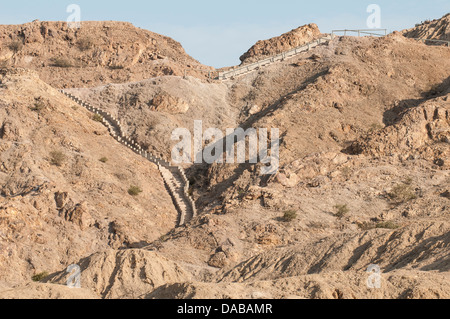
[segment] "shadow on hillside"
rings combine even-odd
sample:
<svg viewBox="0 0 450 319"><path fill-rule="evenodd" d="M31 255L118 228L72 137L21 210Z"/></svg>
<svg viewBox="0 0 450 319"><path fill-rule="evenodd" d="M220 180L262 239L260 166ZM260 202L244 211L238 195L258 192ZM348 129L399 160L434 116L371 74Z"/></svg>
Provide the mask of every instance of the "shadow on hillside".
<svg viewBox="0 0 450 319"><path fill-rule="evenodd" d="M439 98L437 97L443 96L449 93L450 87L450 76L441 83L432 87L430 90L422 93L422 98L416 99L409 99L401 101L395 106L384 113L383 117L383 121L386 126L390 126L395 124L399 122L403 117L408 109L414 108L425 102L430 99Z"/></svg>
<svg viewBox="0 0 450 319"><path fill-rule="evenodd" d="M204 207L214 199L223 195L228 188L232 186L235 181L247 170L251 170L254 166L259 165L248 163L240 164L234 169L232 176L215 185L207 190L204 184L197 189L203 194L197 199L196 204L197 208ZM259 120L265 117L273 115L276 110L283 106L284 101L289 97L305 89L310 84L315 82L319 78L325 75L330 71L327 67L325 69L306 79L297 89L282 96L268 107L255 114L244 121L240 124L240 128L246 130L253 127ZM207 164L197 164L187 170L188 176L194 176L200 174L204 175L207 173L209 165ZM217 154L222 157L227 150L226 139L231 136L226 136L209 147L213 148L215 147L222 150L221 154ZM270 177L271 176L259 176L259 181L261 186L266 185ZM282 131L280 127L279 147L283 143L286 133ZM233 147L238 142L243 140L235 139Z"/></svg>
<svg viewBox="0 0 450 319"><path fill-rule="evenodd" d="M435 85L429 90L422 93L422 97L417 99L409 99L398 102L396 106L384 112L383 117L383 122L386 127L394 125L401 121L409 109L415 108L429 100L444 96L450 93L450 76L439 84ZM360 155L363 151L362 143L370 139L370 135L363 135L357 139L348 143L349 145L340 152L350 155Z"/></svg>
<svg viewBox="0 0 450 319"><path fill-rule="evenodd" d="M408 266L411 261L417 260L418 256L422 256L418 259L426 259L427 256L431 258L432 253L423 255L424 252L432 252L436 246L445 247L450 247L450 233L448 232L440 236L429 238L418 244L415 248L408 252L398 257L397 260L392 261L385 269L384 272L387 273L395 270L404 268ZM446 272L450 271L450 255L447 255L438 259L427 265L420 268L421 271L433 271ZM378 260L381 260L386 250L386 244L378 249Z"/></svg>

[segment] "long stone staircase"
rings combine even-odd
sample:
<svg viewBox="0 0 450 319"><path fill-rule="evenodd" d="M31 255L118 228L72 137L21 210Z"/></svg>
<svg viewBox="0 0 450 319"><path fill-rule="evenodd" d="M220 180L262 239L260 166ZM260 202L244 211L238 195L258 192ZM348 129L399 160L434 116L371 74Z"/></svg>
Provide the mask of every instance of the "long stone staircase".
<svg viewBox="0 0 450 319"><path fill-rule="evenodd" d="M119 142L158 166L166 188L171 197L178 212L178 226L184 225L190 222L197 214L194 201L189 194L189 182L182 167L176 166L171 166L169 161L161 158L154 154L144 151L138 143L126 136L121 126L120 121L107 112L94 107L90 104L63 90L61 92L91 112L102 116L102 122L108 129L111 135ZM357 33L358 36L386 36L387 30L381 29L379 30L334 30L331 34L300 46L265 59L229 70L225 72L220 72L217 79L220 80L229 80L259 70L261 68L311 50L321 44L327 43L337 37L336 32L343 32L345 37L349 33ZM429 41L450 46L450 42L438 40L415 39L424 42ZM376 33L381 31L385 34Z"/></svg>
<svg viewBox="0 0 450 319"><path fill-rule="evenodd" d="M225 72L220 72L218 78L220 80L226 80L238 77L258 70L262 67L270 65L276 62L285 60L301 53L306 52L312 49L321 44L328 43L333 38L331 34L326 36L318 39L300 46L281 53L265 59L263 59L253 63L244 65Z"/></svg>
<svg viewBox="0 0 450 319"><path fill-rule="evenodd" d="M360 29L354 30L346 29L344 30L333 30L331 34L320 38L316 40L267 58L258 61L250 64L239 66L223 72L219 72L216 80L224 81L236 78L243 75L257 71L276 62L284 60L295 56L301 53L306 52L316 47L321 44L325 44L339 36L335 33L343 33L344 36L354 35L359 37L364 36L368 36L383 37L387 35L387 29ZM414 40L420 41L426 44L428 42L437 45L442 45L450 47L450 41L417 38ZM208 70L206 71L210 72L212 71Z"/></svg>
<svg viewBox="0 0 450 319"><path fill-rule="evenodd" d="M126 136L124 131L118 119L114 117L109 113L94 107L90 104L63 90L61 92L74 101L85 108L89 111L102 117L102 122L108 129L112 137L117 141L130 149L137 154L145 158L149 161L157 165L165 184L167 190L173 201L174 205L178 212L178 217L177 226L183 226L190 222L196 215L196 211L195 204L192 198L189 194L189 182L182 167L170 165L169 161L159 157L156 155L143 150L141 146L135 141Z"/></svg>
<svg viewBox="0 0 450 319"><path fill-rule="evenodd" d="M311 50L321 44L327 43L337 37L336 33L344 33L344 37L353 33L357 34L358 37L363 36L376 36L381 37L387 35L387 29L359 29L357 30L333 30L331 34L325 36L300 46L250 64L243 65L224 72L220 72L217 79L223 81L231 79L259 70L263 67L267 66L279 61L284 61L284 60L295 56L301 53Z"/></svg>

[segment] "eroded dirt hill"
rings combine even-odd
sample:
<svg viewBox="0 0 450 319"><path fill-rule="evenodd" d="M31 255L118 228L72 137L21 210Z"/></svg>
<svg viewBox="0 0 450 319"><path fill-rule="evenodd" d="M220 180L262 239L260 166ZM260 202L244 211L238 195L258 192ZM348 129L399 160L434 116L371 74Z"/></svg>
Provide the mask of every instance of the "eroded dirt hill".
<svg viewBox="0 0 450 319"><path fill-rule="evenodd" d="M316 24L309 24L295 29L280 36L265 40L259 41L240 57L242 64L251 63L269 56L275 55L304 44L313 41L321 36L321 32Z"/></svg>
<svg viewBox="0 0 450 319"><path fill-rule="evenodd" d="M101 123L94 121L91 114L39 79L35 72L21 69L7 71L2 70L0 74L0 237L0 280L12 283L27 282L35 273L56 271L63 265L68 265L98 251L128 247L140 247L157 239L176 225L177 213L165 188L157 167L116 142ZM128 194L129 187L138 185L144 192L135 198Z"/></svg>
<svg viewBox="0 0 450 319"><path fill-rule="evenodd" d="M172 39L149 31L134 27L132 24L123 22L82 22L81 29L71 28L64 22L42 22L36 21L20 25L6 25L0 26L0 63L4 66L15 66L36 70L42 80L56 88L79 87L89 87L109 83L121 83L147 79L155 76L172 75L183 75L186 68L189 74L204 77L206 73L197 73L191 69L198 68L209 69L192 58L188 56L180 44Z"/></svg>
<svg viewBox="0 0 450 319"><path fill-rule="evenodd" d="M188 226L172 229L168 219L175 215L169 199L157 185L161 182L151 166L140 162L119 145L112 150L103 127L89 121L89 114L71 104L56 91L27 72L5 71L2 81L3 123L13 120L2 128L2 159L7 169L2 176L5 186L3 201L2 245L13 245L1 261L10 267L21 265L21 278L3 267L0 297L13 298L29 295L41 297L75 297L63 289L69 275L65 272L69 262L80 265L85 297L111 298L448 298L450 294L450 227L449 119L450 95L450 49L443 47L429 46L395 33L383 38L342 37L297 56L228 82L209 83L192 77L165 76L131 83L102 85L95 88L71 89L72 93L118 116L129 134L146 148L158 151L168 157L175 142L170 140L170 131L179 126L192 130L193 120L203 120L206 127L280 128L280 171L274 176L260 176L259 165L195 165L188 168L191 190L200 213ZM108 243L111 228L90 227L92 248L78 243L75 255L59 252L51 242L38 242L41 236L81 236L79 230L67 230L84 224L69 213L58 216L56 190L68 188L71 196L81 197L95 210L90 214L98 223L104 215L115 217L121 226L116 244ZM131 161L140 167L137 177L145 189L145 198L119 198L132 179L116 181L110 174ZM25 191L10 191L33 173L53 181L54 188L35 198ZM47 154L56 144L71 156L63 168L48 164ZM28 141L39 146L30 156L37 169L21 162L13 151ZM41 113L26 107L40 101L39 96L50 100L58 115L54 120L45 110ZM381 269L381 289L369 289L367 269L373 263ZM26 277L40 269L51 272L42 284L30 284ZM108 169L95 159L108 151L114 161ZM37 264L51 257L62 263L45 270ZM91 182L92 176L109 181L113 190ZM153 215L153 205L157 203L167 210L167 215ZM16 256L13 249L23 242L31 247ZM61 128L54 121L69 131L64 139L58 140ZM76 154L85 159L83 169L77 167ZM29 225L29 219L40 226L39 231ZM45 137L54 136L55 141L46 144ZM50 257L41 251L52 247ZM128 201L137 200L137 207Z"/></svg>
<svg viewBox="0 0 450 319"><path fill-rule="evenodd" d="M403 31L403 35L410 38L430 39L450 41L450 13L441 18L430 21L426 21L420 24L413 28L409 29Z"/></svg>

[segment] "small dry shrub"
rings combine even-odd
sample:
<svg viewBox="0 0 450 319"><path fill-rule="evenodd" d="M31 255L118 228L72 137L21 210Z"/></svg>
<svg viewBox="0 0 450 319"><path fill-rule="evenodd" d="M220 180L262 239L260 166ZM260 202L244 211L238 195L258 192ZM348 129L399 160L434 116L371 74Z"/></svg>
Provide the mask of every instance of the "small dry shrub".
<svg viewBox="0 0 450 319"><path fill-rule="evenodd" d="M97 122L101 122L103 121L103 117L99 114L94 114L92 118L92 120Z"/></svg>
<svg viewBox="0 0 450 319"><path fill-rule="evenodd" d="M50 154L50 160L51 164L59 167L63 165L67 158L63 152L59 151L52 151Z"/></svg>
<svg viewBox="0 0 450 319"><path fill-rule="evenodd" d="M333 208L335 208L337 212L335 214L336 217L341 218L342 218L348 214L350 210L349 209L347 206L348 205L337 205Z"/></svg>
<svg viewBox="0 0 450 319"><path fill-rule="evenodd" d="M65 58L54 58L50 61L52 62L52 66L57 67L64 68L68 68L73 67L73 65L71 61Z"/></svg>
<svg viewBox="0 0 450 319"><path fill-rule="evenodd" d="M20 41L14 41L10 43L9 42L8 48L15 53L17 53L23 49L23 43Z"/></svg>
<svg viewBox="0 0 450 319"><path fill-rule="evenodd" d="M392 201L397 204L401 204L417 198L414 188L412 184L413 182L411 178L408 178L407 180L394 186L390 193L388 195L391 200Z"/></svg>
<svg viewBox="0 0 450 319"><path fill-rule="evenodd" d="M297 217L297 212L294 210L289 210L285 211L283 216L283 220L287 222L290 222L296 219Z"/></svg>
<svg viewBox="0 0 450 319"><path fill-rule="evenodd" d="M37 274L36 273L33 277L32 275L32 280L35 282L39 282L49 276L48 272L42 272Z"/></svg>
<svg viewBox="0 0 450 319"><path fill-rule="evenodd" d="M128 191L129 195L133 196L137 196L141 193L143 192L141 188L137 186L131 186Z"/></svg>
<svg viewBox="0 0 450 319"><path fill-rule="evenodd" d="M87 51L93 48L94 47L94 43L92 39L89 37L85 37L80 39L77 41L77 47L78 47L80 51Z"/></svg>
<svg viewBox="0 0 450 319"><path fill-rule="evenodd" d="M400 227L399 225L392 221L387 221L385 222L381 222L377 224L375 228L382 229L393 229L391 230L398 229Z"/></svg>

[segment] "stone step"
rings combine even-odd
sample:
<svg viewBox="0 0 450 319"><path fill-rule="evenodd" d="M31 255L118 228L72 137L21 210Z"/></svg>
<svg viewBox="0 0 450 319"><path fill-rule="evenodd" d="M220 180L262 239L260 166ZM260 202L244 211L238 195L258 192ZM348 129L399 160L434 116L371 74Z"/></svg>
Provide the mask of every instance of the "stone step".
<svg viewBox="0 0 450 319"><path fill-rule="evenodd" d="M72 95L61 90L59 91L85 108L94 113L100 114L104 114L102 122L108 129L111 135L118 141L130 149L146 158L153 163L158 165L161 175L166 185L170 195L174 201L176 207L179 212L179 226L183 225L194 217L195 213L195 207L193 202L189 195L185 191L186 187L188 184L184 172L181 168L171 166L165 161L151 154L145 153L140 145L128 137L122 134L123 131L119 121L115 121L111 115L100 110ZM164 167L165 164L168 168Z"/></svg>

